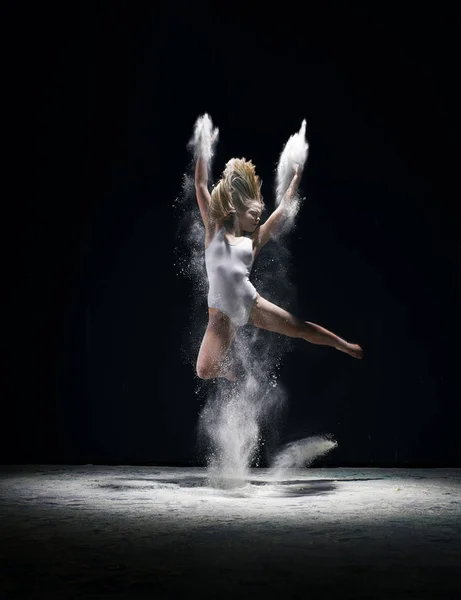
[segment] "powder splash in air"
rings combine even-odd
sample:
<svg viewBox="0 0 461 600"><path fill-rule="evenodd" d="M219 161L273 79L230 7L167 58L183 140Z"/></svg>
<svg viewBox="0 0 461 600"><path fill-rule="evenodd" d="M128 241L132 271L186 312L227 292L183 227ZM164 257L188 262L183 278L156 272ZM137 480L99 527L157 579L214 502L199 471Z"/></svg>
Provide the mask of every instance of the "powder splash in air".
<svg viewBox="0 0 461 600"><path fill-rule="evenodd" d="M276 198L276 205L279 205L293 178L296 165L303 169L307 160L309 147L306 138L306 120L303 120L299 131L291 136L286 143L280 155L276 170L275 192ZM286 233L292 230L295 224L295 220L300 208L301 201L298 195L290 201L290 205L286 212L286 218L282 226L278 232L278 235Z"/></svg>
<svg viewBox="0 0 461 600"><path fill-rule="evenodd" d="M270 478L275 480L280 479L284 472L288 469L293 468L308 467L317 459L327 454L337 447L337 442L330 436L326 435L324 436L315 436L296 441L288 444L277 453L273 460L270 473Z"/></svg>
<svg viewBox="0 0 461 600"><path fill-rule="evenodd" d="M203 158L207 163L211 161L214 154L214 149L219 137L219 129L214 127L211 118L206 112L204 115L198 118L195 124L192 138L189 140L188 147L193 153L194 159Z"/></svg>

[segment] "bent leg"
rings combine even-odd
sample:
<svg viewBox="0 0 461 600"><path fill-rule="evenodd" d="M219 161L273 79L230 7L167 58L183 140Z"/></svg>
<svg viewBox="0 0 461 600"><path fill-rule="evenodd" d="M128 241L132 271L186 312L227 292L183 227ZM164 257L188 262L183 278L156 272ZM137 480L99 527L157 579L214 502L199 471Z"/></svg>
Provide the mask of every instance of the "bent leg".
<svg viewBox="0 0 461 600"><path fill-rule="evenodd" d="M266 330L276 332L294 338L301 338L313 344L330 346L347 353L356 358L363 358L363 350L356 344L350 344L338 336L324 328L316 324L301 320L285 310L270 302L258 295L251 313L249 322L255 326Z"/></svg>
<svg viewBox="0 0 461 600"><path fill-rule="evenodd" d="M203 379L211 379L219 377L225 378L233 381L237 379L233 366L230 362L228 352L235 336L235 327L227 316L216 309L209 309L209 320L200 349L197 361L197 375Z"/></svg>

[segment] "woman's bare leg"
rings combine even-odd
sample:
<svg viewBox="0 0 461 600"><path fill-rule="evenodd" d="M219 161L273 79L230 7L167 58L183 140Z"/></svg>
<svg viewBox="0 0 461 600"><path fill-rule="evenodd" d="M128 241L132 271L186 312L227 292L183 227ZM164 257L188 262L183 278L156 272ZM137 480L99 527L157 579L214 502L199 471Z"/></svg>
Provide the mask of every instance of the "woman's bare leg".
<svg viewBox="0 0 461 600"><path fill-rule="evenodd" d="M237 379L234 366L230 360L229 353L229 349L235 337L235 327L226 315L216 309L209 309L209 320L200 349L197 361L197 375L203 379L212 379L220 377L233 381Z"/></svg>
<svg viewBox="0 0 461 600"><path fill-rule="evenodd" d="M258 295L250 315L250 323L257 327L282 334L290 337L301 338L313 344L331 346L356 358L363 359L363 350L359 345L349 343L333 333L322 327L316 324L301 320L288 312Z"/></svg>

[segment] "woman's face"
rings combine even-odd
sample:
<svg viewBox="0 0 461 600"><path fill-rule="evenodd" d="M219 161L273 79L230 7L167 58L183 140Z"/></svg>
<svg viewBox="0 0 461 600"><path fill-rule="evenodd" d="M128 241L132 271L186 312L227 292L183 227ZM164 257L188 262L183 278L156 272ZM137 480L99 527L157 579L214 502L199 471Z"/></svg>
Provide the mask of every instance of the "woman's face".
<svg viewBox="0 0 461 600"><path fill-rule="evenodd" d="M262 211L262 205L260 201L254 200L245 211L239 214L239 220L240 228L245 232L253 232L259 224Z"/></svg>

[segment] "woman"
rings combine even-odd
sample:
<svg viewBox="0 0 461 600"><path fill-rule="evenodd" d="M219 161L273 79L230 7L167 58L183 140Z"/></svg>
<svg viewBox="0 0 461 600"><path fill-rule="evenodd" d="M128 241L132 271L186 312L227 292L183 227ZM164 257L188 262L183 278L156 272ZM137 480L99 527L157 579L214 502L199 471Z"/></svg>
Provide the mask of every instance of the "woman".
<svg viewBox="0 0 461 600"><path fill-rule="evenodd" d="M314 344L331 346L356 358L362 358L363 352L359 345L349 343L320 326L300 319L260 296L249 280L250 272L255 258L274 233L296 195L302 173L300 166L296 167L290 184L280 203L263 225L259 224L263 207L259 178L252 163L243 159L231 159L227 164L222 177L210 195L208 188L207 161L199 156L196 161L195 186L198 204L205 227L205 261L209 284L208 301L209 320L197 359L197 373L200 378L209 379L221 377L235 382L238 375L234 366L230 361L228 351L234 339L237 327L247 324L295 338L301 338Z"/></svg>

